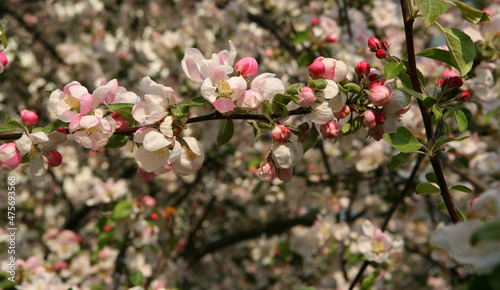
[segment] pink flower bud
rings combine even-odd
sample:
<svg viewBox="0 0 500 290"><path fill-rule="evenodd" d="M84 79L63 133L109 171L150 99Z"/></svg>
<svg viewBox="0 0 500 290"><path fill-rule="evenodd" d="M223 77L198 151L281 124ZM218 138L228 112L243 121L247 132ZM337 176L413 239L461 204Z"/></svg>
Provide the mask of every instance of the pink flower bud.
<svg viewBox="0 0 500 290"><path fill-rule="evenodd" d="M301 107L307 107L314 103L316 101L316 97L312 88L308 87L304 87L302 91L300 96L299 101Z"/></svg>
<svg viewBox="0 0 500 290"><path fill-rule="evenodd" d="M62 164L62 156L59 152L55 150L50 150L52 151L49 151L47 156L48 164L51 167L56 167Z"/></svg>
<svg viewBox="0 0 500 290"><path fill-rule="evenodd" d="M332 35L328 35L326 39L327 42L329 42L333 43L337 41L337 38L336 37Z"/></svg>
<svg viewBox="0 0 500 290"><path fill-rule="evenodd" d="M442 75L442 79L445 80L446 80L450 78L455 76L459 76L458 72L455 70L445 70Z"/></svg>
<svg viewBox="0 0 500 290"><path fill-rule="evenodd" d="M152 220L156 220L160 217L159 216L156 212L152 212L150 216Z"/></svg>
<svg viewBox="0 0 500 290"><path fill-rule="evenodd" d="M463 92L459 97L458 99L461 101L465 102L469 100L471 97L471 95L467 92Z"/></svg>
<svg viewBox="0 0 500 290"><path fill-rule="evenodd" d="M382 85L377 85L371 89L369 97L373 105L378 106L382 106L386 104L390 99L390 90L386 87Z"/></svg>
<svg viewBox="0 0 500 290"><path fill-rule="evenodd" d="M30 126L36 124L38 120L38 117L36 113L31 111L26 110L22 110L21 113L22 118L22 122L26 125Z"/></svg>
<svg viewBox="0 0 500 290"><path fill-rule="evenodd" d="M291 167L287 169L283 169L281 168L277 170L277 175L276 175L280 180L284 181L288 181L292 179L293 175L293 168Z"/></svg>
<svg viewBox="0 0 500 290"><path fill-rule="evenodd" d="M238 107L248 111L255 111L259 109L264 101L262 95L257 91L251 90L247 90L239 97L237 101L237 105Z"/></svg>
<svg viewBox="0 0 500 290"><path fill-rule="evenodd" d="M59 127L56 131L64 134L68 134L67 130L65 128L61 127Z"/></svg>
<svg viewBox="0 0 500 290"><path fill-rule="evenodd" d="M129 127L130 126L130 122L123 116L115 112L111 114L111 117L115 120L116 124L116 129L124 129Z"/></svg>
<svg viewBox="0 0 500 290"><path fill-rule="evenodd" d="M359 75L368 75L370 72L370 66L367 62L363 61L362 61L358 63L355 69L356 73Z"/></svg>
<svg viewBox="0 0 500 290"><path fill-rule="evenodd" d="M364 113L363 124L368 128L373 128L377 125L375 113L371 110L366 110Z"/></svg>
<svg viewBox="0 0 500 290"><path fill-rule="evenodd" d="M317 78L321 76L325 73L325 64L324 64L320 61L315 60L309 67L308 70L312 78Z"/></svg>
<svg viewBox="0 0 500 290"><path fill-rule="evenodd" d="M255 75L257 73L258 69L258 64L255 58L251 57L244 57L238 61L235 67L235 70L241 75L245 77L251 77Z"/></svg>
<svg viewBox="0 0 500 290"><path fill-rule="evenodd" d="M378 38L374 37L370 37L368 40L368 46L370 49L370 51L374 52L380 49L382 44L381 45L381 41Z"/></svg>
<svg viewBox="0 0 500 290"><path fill-rule="evenodd" d="M338 127L336 123L330 121L322 125L321 126L320 131L324 138L327 139L334 139L338 137Z"/></svg>
<svg viewBox="0 0 500 290"><path fill-rule="evenodd" d="M264 181L271 181L275 176L275 170L274 166L271 162L267 161L261 165L257 172L260 179Z"/></svg>
<svg viewBox="0 0 500 290"><path fill-rule="evenodd" d="M339 112L335 112L334 114L335 118L339 119L339 120L344 118L348 116L349 115L351 111L350 112L350 107L346 105L346 106L343 107Z"/></svg>
<svg viewBox="0 0 500 290"><path fill-rule="evenodd" d="M16 146L14 142L10 142L0 146L0 170L6 171L10 171L13 170L18 167L22 160L22 157Z"/></svg>
<svg viewBox="0 0 500 290"><path fill-rule="evenodd" d="M316 26L318 23L318 18L317 17L313 17L311 20L311 24L312 26Z"/></svg>
<svg viewBox="0 0 500 290"><path fill-rule="evenodd" d="M271 136L274 142L280 143L284 143L285 142L289 139L291 135L291 131L284 125L282 125L280 124L275 127L271 134Z"/></svg>
<svg viewBox="0 0 500 290"><path fill-rule="evenodd" d="M155 198L148 195L144 196L143 196L141 200L144 204L146 207L151 208L155 207L157 202Z"/></svg>
<svg viewBox="0 0 500 290"><path fill-rule="evenodd" d="M375 80L371 81L368 85L368 88L371 90L372 89L376 86L381 85L383 85L383 83L377 80Z"/></svg>
<svg viewBox="0 0 500 290"><path fill-rule="evenodd" d="M386 51L385 51L381 49L380 49L376 51L376 57L379 59L383 59L387 57L387 55Z"/></svg>
<svg viewBox="0 0 500 290"><path fill-rule="evenodd" d="M385 120L385 114L382 112L377 112L376 115L376 121L377 125L383 125Z"/></svg>
<svg viewBox="0 0 500 290"><path fill-rule="evenodd" d="M8 64L8 60L6 56L3 52L0 51L0 62L4 67Z"/></svg>

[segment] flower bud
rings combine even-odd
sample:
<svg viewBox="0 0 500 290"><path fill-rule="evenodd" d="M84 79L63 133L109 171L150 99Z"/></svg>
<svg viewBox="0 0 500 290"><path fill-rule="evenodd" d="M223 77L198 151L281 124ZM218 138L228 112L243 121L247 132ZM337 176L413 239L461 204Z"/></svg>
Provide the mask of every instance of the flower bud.
<svg viewBox="0 0 500 290"><path fill-rule="evenodd" d="M459 97L458 99L463 102L467 102L471 97L471 95L467 92L463 92Z"/></svg>
<svg viewBox="0 0 500 290"><path fill-rule="evenodd" d="M329 42L333 43L337 41L337 38L336 37L332 35L328 35L326 39L327 42Z"/></svg>
<svg viewBox="0 0 500 290"><path fill-rule="evenodd" d="M366 110L364 113L363 124L368 128L373 128L377 125L375 113L371 110Z"/></svg>
<svg viewBox="0 0 500 290"><path fill-rule="evenodd" d="M362 61L358 63L355 69L356 73L359 75L368 75L370 72L370 66L367 62L363 61Z"/></svg>
<svg viewBox="0 0 500 290"><path fill-rule="evenodd" d="M458 72L455 70L445 70L443 73L441 78L444 80L446 80L450 78L455 76L459 76Z"/></svg>
<svg viewBox="0 0 500 290"><path fill-rule="evenodd" d="M371 81L368 85L368 88L371 90L372 89L376 86L381 85L383 85L383 83L377 80L375 80Z"/></svg>
<svg viewBox="0 0 500 290"><path fill-rule="evenodd" d="M281 124L275 127L271 134L271 136L274 142L281 143L285 142L289 139L291 135L291 131L284 125L281 125Z"/></svg>
<svg viewBox="0 0 500 290"><path fill-rule="evenodd" d="M8 64L8 60L6 56L3 52L0 51L0 72L1 74L4 70L4 67Z"/></svg>
<svg viewBox="0 0 500 290"><path fill-rule="evenodd" d="M59 152L55 150L50 150L52 151L49 151L47 156L48 164L51 167L56 167L62 164L62 156Z"/></svg>
<svg viewBox="0 0 500 290"><path fill-rule="evenodd" d="M463 84L463 79L458 76L454 76L450 78L449 77L448 85L455 88L460 88Z"/></svg>
<svg viewBox="0 0 500 290"><path fill-rule="evenodd" d="M316 26L318 23L318 18L317 17L313 17L311 20L311 24L312 26Z"/></svg>
<svg viewBox="0 0 500 290"><path fill-rule="evenodd" d="M376 124L379 125L383 125L385 120L385 116L384 112L377 112L376 115Z"/></svg>
<svg viewBox="0 0 500 290"><path fill-rule="evenodd" d="M301 107L307 107L314 103L316 101L316 97L312 88L308 87L304 87L302 91L300 96L299 101Z"/></svg>
<svg viewBox="0 0 500 290"><path fill-rule="evenodd" d="M334 139L338 137L338 127L336 123L330 121L322 125L321 126L320 131L324 138L327 139Z"/></svg>
<svg viewBox="0 0 500 290"><path fill-rule="evenodd" d="M22 160L22 157L15 144L15 143L11 142L7 143L0 146L0 170L6 171L10 171L13 170L18 167Z"/></svg>
<svg viewBox="0 0 500 290"><path fill-rule="evenodd" d="M336 112L334 114L335 118L340 119L342 119L346 117L350 114L350 107L346 105L340 110L342 111Z"/></svg>
<svg viewBox="0 0 500 290"><path fill-rule="evenodd" d="M369 97L373 105L378 106L382 106L386 104L390 99L390 90L386 87L382 85L377 85L371 89Z"/></svg>
<svg viewBox="0 0 500 290"><path fill-rule="evenodd" d="M385 134L384 127L382 126L377 126L369 130L370 136L374 138L374 140L379 141L383 138L384 132Z"/></svg>
<svg viewBox="0 0 500 290"><path fill-rule="evenodd" d="M34 112L26 110L22 110L21 113L22 118L22 122L26 125L30 126L36 124L38 120L38 115Z"/></svg>
<svg viewBox="0 0 500 290"><path fill-rule="evenodd" d="M104 232L108 232L112 229L111 225L107 224L103 226L103 230Z"/></svg>
<svg viewBox="0 0 500 290"><path fill-rule="evenodd" d="M63 127L59 127L56 131L64 134L68 134L67 129L66 129Z"/></svg>
<svg viewBox="0 0 500 290"><path fill-rule="evenodd" d="M237 73L242 76L247 77L251 77L255 75L257 73L258 69L258 64L255 58L251 57L245 57L241 59L240 59L235 66L235 69Z"/></svg>
<svg viewBox="0 0 500 290"><path fill-rule="evenodd" d="M263 102L263 98L261 94L257 91L251 90L247 90L238 98L237 102L237 106L247 111L254 111L258 110L261 106Z"/></svg>
<svg viewBox="0 0 500 290"><path fill-rule="evenodd" d="M374 37L370 37L368 40L368 46L370 49L370 51L374 52L380 49L382 44L381 45L381 41L378 38Z"/></svg>
<svg viewBox="0 0 500 290"><path fill-rule="evenodd" d="M376 51L376 57L379 59L383 59L387 57L387 55L386 51L385 51L381 49L380 49Z"/></svg>
<svg viewBox="0 0 500 290"><path fill-rule="evenodd" d="M275 176L275 170L274 165L269 161L264 162L261 166L257 171L259 178L264 181L271 181Z"/></svg>
<svg viewBox="0 0 500 290"><path fill-rule="evenodd" d="M325 73L325 64L324 64L320 61L316 60L309 66L308 71L312 78L317 78L321 76Z"/></svg>
<svg viewBox="0 0 500 290"><path fill-rule="evenodd" d="M283 169L284 168L279 168L277 171L277 175L276 175L280 180L284 181L288 181L292 179L293 175L293 168Z"/></svg>

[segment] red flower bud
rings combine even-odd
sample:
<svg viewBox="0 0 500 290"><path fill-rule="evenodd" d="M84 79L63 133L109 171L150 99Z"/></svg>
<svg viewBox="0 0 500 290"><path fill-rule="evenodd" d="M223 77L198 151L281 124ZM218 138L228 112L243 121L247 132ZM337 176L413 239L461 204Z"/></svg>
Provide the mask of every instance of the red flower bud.
<svg viewBox="0 0 500 290"><path fill-rule="evenodd" d="M59 152L55 150L51 150L47 156L48 164L51 167L55 167L59 166L62 162L62 156Z"/></svg>
<svg viewBox="0 0 500 290"><path fill-rule="evenodd" d="M36 113L31 111L26 110L22 110L21 112L22 120L23 123L28 126L36 124L38 120L38 117Z"/></svg>
<svg viewBox="0 0 500 290"><path fill-rule="evenodd" d="M387 54L384 50L380 49L376 51L376 57L379 59L383 59L387 57Z"/></svg>
<svg viewBox="0 0 500 290"><path fill-rule="evenodd" d="M366 62L364 61L360 61L356 66L355 70L358 75L368 75L370 72L370 65Z"/></svg>
<svg viewBox="0 0 500 290"><path fill-rule="evenodd" d="M376 121L377 125L383 125L385 120L385 114L382 112L377 112L376 115Z"/></svg>
<svg viewBox="0 0 500 290"><path fill-rule="evenodd" d="M467 92L463 92L459 97L458 99L461 101L465 102L469 100L471 97L471 95Z"/></svg>
<svg viewBox="0 0 500 290"><path fill-rule="evenodd" d="M316 26L318 23L318 18L317 17L313 17L311 20L311 24L312 26Z"/></svg>
<svg viewBox="0 0 500 290"><path fill-rule="evenodd" d="M312 78L317 78L321 76L325 73L325 65L320 61L315 60L309 67L308 70Z"/></svg>
<svg viewBox="0 0 500 290"><path fill-rule="evenodd" d="M337 38L331 35L329 35L328 37L327 35L326 41L329 42L333 43L337 41Z"/></svg>
<svg viewBox="0 0 500 290"><path fill-rule="evenodd" d="M368 46L370 49L370 51L374 52L380 49L381 47L381 42L378 38L374 37L370 37L368 40Z"/></svg>
<svg viewBox="0 0 500 290"><path fill-rule="evenodd" d="M291 135L291 131L285 125L281 125L281 124L275 127L271 134L271 136L274 142L281 143L285 142L289 139Z"/></svg>
<svg viewBox="0 0 500 290"><path fill-rule="evenodd" d="M339 112L335 112L334 114L335 118L340 119L342 119L346 117L350 114L350 107L348 106L344 106Z"/></svg>

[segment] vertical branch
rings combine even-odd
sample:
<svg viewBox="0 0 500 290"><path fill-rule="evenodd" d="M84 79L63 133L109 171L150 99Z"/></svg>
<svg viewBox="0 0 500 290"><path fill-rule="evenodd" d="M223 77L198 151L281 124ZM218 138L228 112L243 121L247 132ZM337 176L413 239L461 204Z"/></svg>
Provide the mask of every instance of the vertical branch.
<svg viewBox="0 0 500 290"><path fill-rule="evenodd" d="M413 89L417 92L422 93L422 91L418 76L418 71L416 66L416 62L413 38L413 31L412 27L415 19L410 15L410 11L408 3L408 0L401 0L401 5L404 23L409 65L408 69L408 73L411 79ZM453 203L440 160L438 154L429 157L432 166L436 176L441 193L443 199L449 214L453 222L456 223L460 221L460 219ZM431 117L428 109L423 104L421 100L417 100L422 116L428 142L428 146L432 146L435 142L434 140Z"/></svg>

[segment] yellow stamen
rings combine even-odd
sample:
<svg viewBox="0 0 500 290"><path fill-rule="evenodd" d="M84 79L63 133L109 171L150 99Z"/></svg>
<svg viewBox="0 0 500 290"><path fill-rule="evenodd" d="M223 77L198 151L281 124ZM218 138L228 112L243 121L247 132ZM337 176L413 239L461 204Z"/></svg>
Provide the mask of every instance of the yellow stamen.
<svg viewBox="0 0 500 290"><path fill-rule="evenodd" d="M231 94L235 93L234 92L231 88L227 81L223 79L221 79L218 84L214 85L217 87L217 90L221 97L225 98L229 98Z"/></svg>
<svg viewBox="0 0 500 290"><path fill-rule="evenodd" d="M166 157L168 152L168 148L166 147L162 147L164 148L161 148L157 150L153 153L154 155L159 157L160 158L164 158ZM153 157L154 160L157 157Z"/></svg>
<svg viewBox="0 0 500 290"><path fill-rule="evenodd" d="M65 102L71 106L70 111L76 112L80 112L80 101L81 100L77 99L71 95L66 95L64 99Z"/></svg>
<svg viewBox="0 0 500 290"><path fill-rule="evenodd" d="M85 130L85 131L87 135L92 135L90 134L96 133L100 131L97 127L98 126L96 126L86 129Z"/></svg>

